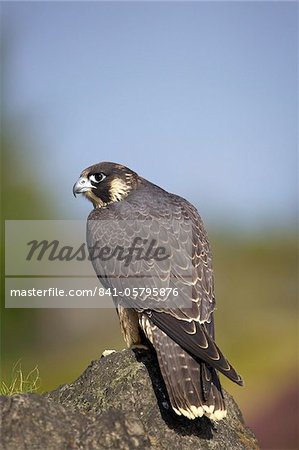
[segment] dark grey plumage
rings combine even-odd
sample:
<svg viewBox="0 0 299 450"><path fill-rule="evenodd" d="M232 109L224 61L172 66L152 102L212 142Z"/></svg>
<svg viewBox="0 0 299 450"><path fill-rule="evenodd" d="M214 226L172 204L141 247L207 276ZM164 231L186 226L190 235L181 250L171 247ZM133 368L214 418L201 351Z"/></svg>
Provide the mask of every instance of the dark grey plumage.
<svg viewBox="0 0 299 450"><path fill-rule="evenodd" d="M182 414L191 419L204 414L214 420L221 420L226 414L223 396L217 372L221 372L233 381L241 385L243 381L215 344L213 312L215 308L214 282L209 242L201 219L196 209L187 200L168 192L140 177L136 173L125 167L114 163L101 163L84 170L74 188L74 193L84 193L94 205L94 209L89 215L87 225L87 241L89 249L100 248L105 246L129 248L137 236L143 239L153 239L167 250L168 257L162 261L152 260L134 260L128 266L117 257L104 261L96 256L93 249L93 265L97 275L105 288L114 288L118 292L132 292L133 288L148 287L153 293L153 288L170 287L178 288L179 296L170 294L167 299L151 294L136 297L132 295L114 297L123 333L128 346L140 344L142 339L141 329L156 350L162 375L164 379L172 406L177 414Z"/></svg>

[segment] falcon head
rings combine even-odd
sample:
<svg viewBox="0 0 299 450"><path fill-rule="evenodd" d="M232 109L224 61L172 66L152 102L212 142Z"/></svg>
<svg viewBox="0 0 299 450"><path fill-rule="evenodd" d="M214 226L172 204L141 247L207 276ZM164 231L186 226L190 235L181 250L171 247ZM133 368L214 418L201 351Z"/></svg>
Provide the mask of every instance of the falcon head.
<svg viewBox="0 0 299 450"><path fill-rule="evenodd" d="M136 173L124 166L119 164L108 162L101 162L83 170L78 180L73 187L73 195L82 194L93 203L94 208L100 208L109 204L123 200L137 184L138 180L138 176Z"/></svg>

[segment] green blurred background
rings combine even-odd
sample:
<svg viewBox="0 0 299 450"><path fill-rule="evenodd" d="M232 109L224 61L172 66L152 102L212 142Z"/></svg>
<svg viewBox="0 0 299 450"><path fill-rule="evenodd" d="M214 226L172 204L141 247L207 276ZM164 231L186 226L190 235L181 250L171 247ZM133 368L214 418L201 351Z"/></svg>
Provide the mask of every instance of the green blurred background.
<svg viewBox="0 0 299 450"><path fill-rule="evenodd" d="M216 313L216 327L218 343L244 377L245 387L241 388L222 378L223 386L232 393L239 404L247 421L269 448L295 448L297 435L296 411L298 375L297 359L298 343L297 267L296 236L291 231L247 234L231 234L226 230L210 230L214 259L218 307ZM71 310L55 309L37 310L5 309L2 303L1 330L1 377L8 382L15 362L20 360L25 374L38 364L41 380L40 392L51 389L61 384L73 381L86 367L92 359L98 358L105 349L122 349L124 345L114 310ZM8 135L4 141L2 175L3 184L2 203L4 217L8 219L37 219L57 217L55 205L47 193L39 193L31 183L15 183L10 174L25 170L29 179L35 178L30 165L32 161L27 161L25 167L19 165L20 155L24 150L23 143ZM279 415L280 419L273 431L273 422ZM2 245L2 259L4 249Z"/></svg>
<svg viewBox="0 0 299 450"><path fill-rule="evenodd" d="M216 332L219 345L245 379L245 387L241 388L222 378L223 386L232 393L264 449L298 449L298 320L296 208L296 145L297 83L296 70L291 72L289 63L296 63L293 41L297 28L292 18L296 9L271 6L209 6L200 4L191 7L159 5L55 5L6 5L2 12L2 79L1 126L2 213L3 219L53 219L86 218L90 206L72 198L72 185L83 168L101 160L111 160L125 164L158 184L191 200L199 209L207 226L213 251L217 301ZM41 379L41 392L72 381L106 349L122 349L124 345L114 310L5 309L2 295L1 334L1 378L9 382L13 365L20 359L24 373L38 365ZM221 73L213 81L217 94L204 96L212 74L217 71L217 59L223 51L228 53L221 63ZM203 16L214 29L218 42L200 41ZM207 56L207 60L184 58L188 43ZM180 32L187 30L192 21L195 33L186 40ZM4 235L1 250L3 294L4 290ZM189 77L193 70L204 71L200 80ZM94 64L100 64L96 77L90 77ZM244 62L255 68L253 72L240 68ZM232 77L229 84L222 77L229 69ZM240 117L239 98L247 113ZM212 61L207 55L216 48L218 52ZM168 53L173 51L179 60L168 59ZM266 59L274 45L277 53ZM257 32L259 41L249 41ZM284 38L277 36L277 24ZM123 52L120 48L124 40L127 44ZM202 109L193 108L202 101ZM198 14L198 22L193 23L194 15ZM163 70L158 71L159 63L163 64ZM264 51L259 60L255 55ZM151 96L159 94L152 103ZM212 121L211 130L205 127ZM236 44L238 36L244 40Z"/></svg>

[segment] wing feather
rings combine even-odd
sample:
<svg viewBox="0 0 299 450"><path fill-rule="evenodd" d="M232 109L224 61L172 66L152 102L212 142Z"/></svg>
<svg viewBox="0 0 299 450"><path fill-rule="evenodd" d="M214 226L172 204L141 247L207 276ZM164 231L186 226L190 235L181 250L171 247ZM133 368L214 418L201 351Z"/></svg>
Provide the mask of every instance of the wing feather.
<svg viewBox="0 0 299 450"><path fill-rule="evenodd" d="M135 260L128 264L116 257L104 260L96 257L92 262L97 275L104 286L114 288L119 292L126 293L118 296L114 301L136 310L149 318L154 329L152 337L157 336L156 347L163 376L169 386L170 395L176 382L175 375L176 370L183 371L184 364L177 357L173 370L169 369L169 358L165 357L166 346L171 355L180 352L188 362L187 367L197 369L202 362L206 363L206 369L202 368L201 377L203 385L212 385L207 401L217 403L219 410L223 409L221 389L215 369L220 371L238 384L242 384L242 380L220 351L214 341L214 323L213 314L215 307L214 282L209 242L201 219L196 209L184 199L166 192L149 183L145 184L128 196L125 200L112 204L101 210L95 210L90 214L87 225L87 238L88 246L91 250L95 245L99 248L109 245L113 247L130 248L136 238L152 240L166 249L167 259L159 262L156 258ZM144 293L136 298L132 295L134 287L138 288L143 287L153 293L154 289L178 287L179 296L170 293L167 298ZM179 403L186 406L182 397ZM195 390L200 388L193 386Z"/></svg>
<svg viewBox="0 0 299 450"><path fill-rule="evenodd" d="M179 319L187 321L194 320L202 323L211 320L215 306L213 273L211 266L211 255L208 240L200 217L195 208L182 198L165 192L157 188L156 196L148 189L140 189L134 192L130 198L121 202L112 204L106 208L92 211L89 217L87 225L87 241L90 249L96 245L100 248L110 245L116 247L130 248L135 238L152 239L156 240L158 246L164 246L170 257L164 261L150 260L133 261L127 266L116 258L105 261L96 258L92 261L97 274L107 285L111 284L117 291L122 292L127 288L141 287L148 288L178 288L179 296L170 295L167 299L167 313ZM147 295L137 300L130 295L125 298L129 306L143 311L150 303L151 309L164 311L163 299Z"/></svg>

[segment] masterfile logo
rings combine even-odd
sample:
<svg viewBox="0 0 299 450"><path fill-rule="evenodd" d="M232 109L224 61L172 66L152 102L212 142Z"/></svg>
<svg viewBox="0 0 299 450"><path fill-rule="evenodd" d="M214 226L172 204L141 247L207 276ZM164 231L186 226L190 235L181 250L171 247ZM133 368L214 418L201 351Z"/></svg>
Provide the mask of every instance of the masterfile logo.
<svg viewBox="0 0 299 450"><path fill-rule="evenodd" d="M132 237L128 239L120 245L116 242L107 244L102 240L94 242L88 246L86 242L86 222L82 220L51 220L47 221L6 221L5 242L6 307L32 308L39 307L109 308L114 306L112 298L118 297L118 302L123 301L123 307L132 307L125 299L132 298L135 306L142 308L145 300L148 305L156 306L157 299L163 299L165 309L175 307L183 303L187 308L191 302L194 271L192 263L192 232L185 229L183 239L190 243L190 254L172 269L172 249L170 243L163 242L163 236L149 237L147 222L129 221L121 221L121 228L127 231L138 229L138 235L131 233ZM109 278L117 281L115 289L107 289ZM181 279L190 280L189 284L181 283ZM160 289L157 288L157 278L159 278Z"/></svg>

